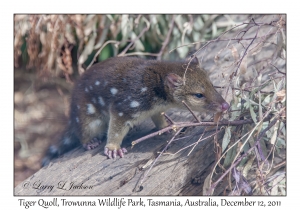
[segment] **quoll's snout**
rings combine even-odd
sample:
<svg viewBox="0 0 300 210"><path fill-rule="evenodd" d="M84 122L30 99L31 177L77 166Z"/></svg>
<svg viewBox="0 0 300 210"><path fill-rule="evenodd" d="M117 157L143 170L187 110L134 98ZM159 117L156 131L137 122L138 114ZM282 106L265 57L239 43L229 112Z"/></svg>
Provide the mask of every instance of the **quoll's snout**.
<svg viewBox="0 0 300 210"><path fill-rule="evenodd" d="M222 111L224 111L228 110L230 106L229 105L227 102L223 102L221 106L222 106Z"/></svg>

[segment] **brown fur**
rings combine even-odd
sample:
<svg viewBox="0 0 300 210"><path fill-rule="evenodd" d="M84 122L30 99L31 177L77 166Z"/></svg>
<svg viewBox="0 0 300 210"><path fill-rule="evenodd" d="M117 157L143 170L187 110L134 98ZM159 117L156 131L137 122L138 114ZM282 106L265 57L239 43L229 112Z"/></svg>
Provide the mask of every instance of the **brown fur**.
<svg viewBox="0 0 300 210"><path fill-rule="evenodd" d="M107 134L106 154L110 157L112 152L118 151L121 157L120 146L124 137L127 133L129 128L150 117L159 129L168 125L160 113L172 107L184 108L182 101L185 101L194 111L205 112L219 112L223 111L229 107L222 97L214 88L206 72L200 68L198 62L192 62L187 70L185 84L183 77L187 64L183 62L170 62L151 60L144 60L139 58L125 57L115 57L96 64L86 71L77 82L74 89L71 103L70 124L66 131L74 138L79 140L84 145L88 144L94 137L101 138ZM195 94L203 94L202 98L195 97Z"/></svg>

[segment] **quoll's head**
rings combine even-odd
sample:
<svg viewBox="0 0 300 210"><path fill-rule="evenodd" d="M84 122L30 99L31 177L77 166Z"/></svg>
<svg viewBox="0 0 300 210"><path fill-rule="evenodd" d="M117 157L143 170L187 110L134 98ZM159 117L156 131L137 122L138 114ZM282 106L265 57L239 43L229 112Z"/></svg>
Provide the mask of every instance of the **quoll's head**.
<svg viewBox="0 0 300 210"><path fill-rule="evenodd" d="M198 61L190 64L185 76L185 82L183 76L185 67L183 67L181 76L175 73L171 73L167 75L165 80L167 87L168 85L169 92L173 99L175 103L179 106L183 106L182 101L185 101L190 108L194 111L215 113L225 111L229 108L229 105L223 98L215 89L212 84L209 78L207 73L199 67Z"/></svg>

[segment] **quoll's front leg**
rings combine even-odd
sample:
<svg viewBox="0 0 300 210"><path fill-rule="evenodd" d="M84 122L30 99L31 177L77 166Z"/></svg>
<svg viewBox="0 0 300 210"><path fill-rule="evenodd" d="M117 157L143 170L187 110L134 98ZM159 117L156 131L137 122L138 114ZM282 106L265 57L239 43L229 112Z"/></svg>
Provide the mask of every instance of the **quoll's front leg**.
<svg viewBox="0 0 300 210"><path fill-rule="evenodd" d="M109 158L115 158L120 155L121 159L127 151L125 148L121 148L121 144L123 140L123 139L128 132L129 130L129 126L124 122L126 122L122 114L119 114L111 113L110 116L107 139L107 143L104 149L104 154Z"/></svg>
<svg viewBox="0 0 300 210"><path fill-rule="evenodd" d="M163 113L156 113L158 114L154 114L151 118L155 125L158 130L162 129L168 126L168 124L165 118L162 114Z"/></svg>
<svg viewBox="0 0 300 210"><path fill-rule="evenodd" d="M151 118L155 125L157 130L160 130L167 127L167 126L171 125L171 122L167 121L165 117L162 113L158 113L154 115ZM172 130L168 130L170 131L165 132L165 134L170 133L172 133Z"/></svg>

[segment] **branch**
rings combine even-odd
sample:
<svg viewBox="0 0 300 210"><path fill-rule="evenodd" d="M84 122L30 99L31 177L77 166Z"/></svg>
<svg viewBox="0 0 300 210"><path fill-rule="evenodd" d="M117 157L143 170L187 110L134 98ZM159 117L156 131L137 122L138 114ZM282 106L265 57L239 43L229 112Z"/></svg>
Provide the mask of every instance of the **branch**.
<svg viewBox="0 0 300 210"><path fill-rule="evenodd" d="M110 41L105 42L97 52L94 56L88 67L85 69L89 69L93 64L96 58L107 44L111 43L115 43L115 45L117 45L121 42L113 40L108 40Z"/></svg>
<svg viewBox="0 0 300 210"><path fill-rule="evenodd" d="M212 184L208 192L209 195L211 191L212 193L212 189L214 189L220 181L222 181L225 176L240 162L243 158L247 156L250 152L256 148L259 143L261 139L270 128L276 123L279 118L279 116L278 116L269 123L268 127L263 130L259 135L257 138L256 142L250 149L237 159L235 163L234 163L219 177L217 181Z"/></svg>
<svg viewBox="0 0 300 210"><path fill-rule="evenodd" d="M172 32L174 26L175 16L174 14L172 17L172 19L168 33L166 38L164 42L163 41L163 45L159 53L158 52L157 60L161 60L161 58L162 54L168 43Z"/></svg>
<svg viewBox="0 0 300 210"><path fill-rule="evenodd" d="M165 147L159 154L151 165L151 166L148 170L144 175L141 181L141 185L142 184L145 178L151 170L153 166L154 166L156 162L159 158L164 152L173 141L178 134L180 133L183 128L180 129L176 132L172 138Z"/></svg>
<svg viewBox="0 0 300 210"><path fill-rule="evenodd" d="M276 66L271 63L269 64L271 65L280 73L284 75L286 75L286 73L280 71Z"/></svg>
<svg viewBox="0 0 300 210"><path fill-rule="evenodd" d="M253 120L251 119L247 119L245 120L239 120L233 121L223 120L216 123L214 122L209 121L204 121L195 123L185 122L178 122L171 125L158 131L151 134L147 135L132 142L132 146L154 136L159 135L166 132L170 130L175 130L178 128L188 127L199 126L220 126L224 125L231 126L236 126L240 125L253 123ZM267 119L266 119L264 120L269 120Z"/></svg>
<svg viewBox="0 0 300 210"><path fill-rule="evenodd" d="M118 56L119 57L126 55L125 54L136 41L147 31L149 30L150 26L149 22L147 21L145 21L147 26L143 29L139 35L133 40L131 42Z"/></svg>
<svg viewBox="0 0 300 210"><path fill-rule="evenodd" d="M182 102L191 113L194 117L199 124L200 122L200 121L195 114L191 109L185 102L186 101L182 101Z"/></svg>
<svg viewBox="0 0 300 210"><path fill-rule="evenodd" d="M256 38L257 38L258 32L260 28L260 25L259 28L258 28L255 36L245 50L245 51L242 57L239 62L238 66L234 74L235 77L237 74L237 72L242 62L242 61L247 53L247 52L249 48L253 43Z"/></svg>

